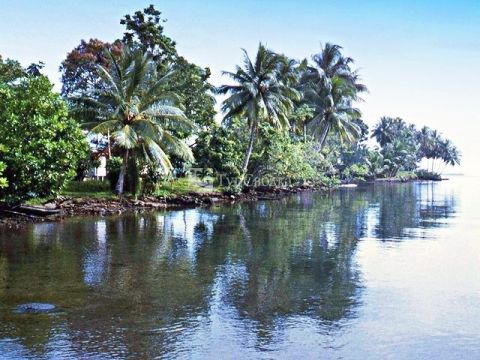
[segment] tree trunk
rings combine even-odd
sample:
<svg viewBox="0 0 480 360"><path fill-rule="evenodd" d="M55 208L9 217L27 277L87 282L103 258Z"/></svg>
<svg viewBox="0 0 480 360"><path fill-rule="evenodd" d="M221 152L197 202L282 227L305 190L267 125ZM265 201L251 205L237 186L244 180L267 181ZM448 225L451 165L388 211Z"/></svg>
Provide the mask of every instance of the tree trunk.
<svg viewBox="0 0 480 360"><path fill-rule="evenodd" d="M108 157L110 160L111 156L111 149L110 136L110 132L111 131L107 130L108 147Z"/></svg>
<svg viewBox="0 0 480 360"><path fill-rule="evenodd" d="M129 150L127 148L124 154L123 160L120 173L117 182L116 186L115 191L117 195L122 195L124 192L124 186L126 173L127 169L128 157Z"/></svg>
<svg viewBox="0 0 480 360"><path fill-rule="evenodd" d="M320 138L319 143L320 147L320 151L324 149L323 148L325 144L326 138L330 129L330 126L327 124L325 127L323 132Z"/></svg>
<svg viewBox="0 0 480 360"><path fill-rule="evenodd" d="M249 136L249 140L242 169L242 182L245 177L246 176L249 162L253 149L253 148L255 137L256 126L252 124L250 128Z"/></svg>

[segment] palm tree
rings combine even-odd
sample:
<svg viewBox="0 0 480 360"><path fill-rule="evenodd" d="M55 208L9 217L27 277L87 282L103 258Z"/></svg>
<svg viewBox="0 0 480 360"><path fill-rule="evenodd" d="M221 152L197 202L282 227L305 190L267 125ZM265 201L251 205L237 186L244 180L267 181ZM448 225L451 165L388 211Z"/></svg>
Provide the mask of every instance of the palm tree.
<svg viewBox="0 0 480 360"><path fill-rule="evenodd" d="M320 149L324 146L327 136L332 130L338 134L341 141L352 141L359 135L360 129L353 121L361 117L360 111L352 106L353 103L360 100L358 94L368 90L365 86L359 83L359 74L351 68L354 60L341 54L342 46L328 43L321 50L321 52L313 56L314 66L307 67L302 79L302 87L305 102L315 109L313 117L308 125L319 141Z"/></svg>
<svg viewBox="0 0 480 360"><path fill-rule="evenodd" d="M382 117L373 129L371 137L376 139L382 148L387 144L392 142L396 139L402 137L406 133L407 127L404 121L400 118Z"/></svg>
<svg viewBox="0 0 480 360"><path fill-rule="evenodd" d="M94 90L80 100L81 106L79 110L82 114L87 115L90 120L86 125L94 133L111 134L114 142L114 146L120 149L123 153L123 160L116 188L117 194L123 194L125 178L128 164L130 159L134 160L139 157L156 166L160 167L166 173L171 171L172 165L169 159L169 154L174 154L188 161L193 161L193 156L190 148L173 134L169 129L190 129L194 126L185 116L179 106L179 97L168 90L168 84L171 73L161 76L157 72L157 65L148 54L139 49L132 49L125 45L119 60L110 54L111 65L108 69L99 65L98 70L100 78L105 84L102 89Z"/></svg>
<svg viewBox="0 0 480 360"><path fill-rule="evenodd" d="M448 139L445 139L441 144L441 156L443 163L444 161L444 166L440 173L442 173L446 166L449 165L451 166L460 165L461 155L457 147Z"/></svg>
<svg viewBox="0 0 480 360"><path fill-rule="evenodd" d="M330 86L308 86L304 93L304 97L308 104L314 108L314 116L309 122L307 126L319 142L319 148L322 149L325 144L328 135L332 130L338 135L341 141L351 142L360 135L360 129L354 120L361 117L360 110L352 107L350 99L355 98L355 90L342 78L335 76L331 81Z"/></svg>
<svg viewBox="0 0 480 360"><path fill-rule="evenodd" d="M293 100L299 100L299 93L289 84L292 79L286 70L290 68L291 64L284 64L285 57L277 55L260 43L254 63L244 49L244 62L243 67L237 66L235 72L222 72L235 81L235 85L223 85L217 90L219 94L226 94L230 96L222 103L222 110L225 114L224 122L237 116L245 117L248 123L249 139L242 167L242 179L246 175L250 157L252 153L254 143L259 125L264 122L268 123L277 128L289 128L287 116L293 109Z"/></svg>
<svg viewBox="0 0 480 360"><path fill-rule="evenodd" d="M309 82L317 83L324 79L331 79L335 77L339 77L352 86L359 92L366 92L367 90L366 86L359 83L359 75L357 71L352 70L352 65L354 64L354 60L349 57L344 57L342 53L342 47L336 44L326 43L319 53L313 56L314 67L309 67L306 74Z"/></svg>
<svg viewBox="0 0 480 360"><path fill-rule="evenodd" d="M419 144L419 159L417 160L420 160L427 156L427 155L429 151L430 143L430 139L432 130L428 127L427 126L423 126L420 130L421 131L417 131L415 136L416 140Z"/></svg>

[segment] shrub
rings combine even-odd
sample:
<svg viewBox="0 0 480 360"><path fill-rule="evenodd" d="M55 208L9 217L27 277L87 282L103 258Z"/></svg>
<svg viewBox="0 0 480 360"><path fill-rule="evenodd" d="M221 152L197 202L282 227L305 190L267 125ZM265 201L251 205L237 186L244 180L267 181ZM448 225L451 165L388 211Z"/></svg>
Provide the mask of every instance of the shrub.
<svg viewBox="0 0 480 360"><path fill-rule="evenodd" d="M0 199L11 205L35 197L47 197L57 194L67 181L75 176L75 171L79 160L83 158L88 150L88 145L85 137L76 122L68 117L68 110L65 103L58 94L52 92L52 85L45 76L31 77L25 77L9 84L0 82L0 115L2 130L0 134L0 143L9 150L1 155L4 168L4 176L9 184L0 190Z"/></svg>
<svg viewBox="0 0 480 360"><path fill-rule="evenodd" d="M234 182L241 177L241 167L244 156L246 144L246 133L237 122L233 121L229 128L221 127L217 127L212 131L202 133L197 140L197 144L193 151L197 162L196 166L203 168L215 176L220 175L218 179L224 182L218 185L224 185L228 186L228 179Z"/></svg>
<svg viewBox="0 0 480 360"><path fill-rule="evenodd" d="M442 180L441 175L437 173L426 170L421 169L416 171L416 175L419 180L425 180L438 181Z"/></svg>
<svg viewBox="0 0 480 360"><path fill-rule="evenodd" d="M343 171L343 175L346 181L350 182L351 181L360 181L360 182L364 181L369 177L370 173L368 165L364 164L353 164L347 168Z"/></svg>
<svg viewBox="0 0 480 360"><path fill-rule="evenodd" d="M100 166L100 160L96 158L95 157L93 153L89 152L90 153L87 153L85 157L79 160L76 170L76 173L75 180L80 181L84 180L85 178L88 174L89 170L96 168Z"/></svg>

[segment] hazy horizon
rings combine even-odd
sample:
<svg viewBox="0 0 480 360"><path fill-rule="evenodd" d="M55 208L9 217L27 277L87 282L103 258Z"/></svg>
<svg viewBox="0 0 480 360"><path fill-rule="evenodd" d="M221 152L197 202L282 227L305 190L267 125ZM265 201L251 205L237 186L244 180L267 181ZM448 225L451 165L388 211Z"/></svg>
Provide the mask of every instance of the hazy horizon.
<svg viewBox="0 0 480 360"><path fill-rule="evenodd" d="M480 61L480 1L461 0L453 4L449 1L413 0L389 2L365 0L360 4L352 0L343 1L341 6L325 1L300 1L247 0L234 4L228 1L211 1L204 3L193 1L109 1L100 3L90 0L81 3L56 0L47 0L38 5L35 1L20 0L1 5L1 29L0 53L3 57L19 60L23 65L44 60L46 75L60 88L58 67L68 52L78 45L81 39L97 38L107 42L122 37L123 26L119 24L120 18L153 3L169 21L165 24L165 33L176 41L178 52L194 63L212 70L212 84L218 85L225 81L221 76L221 70L232 70L242 59L241 47L253 54L260 41L274 50L295 58L309 58L320 49L320 43L331 42L342 45L346 54L354 58L363 78L370 91L361 105L364 120L371 126L382 116L398 116L409 122L437 129L456 144L463 154L462 166L445 171L478 175L480 171L475 165L476 133L480 130L475 103L479 92L474 84L480 80L478 68Z"/></svg>

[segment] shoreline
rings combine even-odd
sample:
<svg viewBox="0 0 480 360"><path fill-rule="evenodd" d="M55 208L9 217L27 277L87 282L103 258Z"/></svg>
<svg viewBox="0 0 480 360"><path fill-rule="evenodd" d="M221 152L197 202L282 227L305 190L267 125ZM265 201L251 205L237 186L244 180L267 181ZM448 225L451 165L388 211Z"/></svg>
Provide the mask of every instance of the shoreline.
<svg viewBox="0 0 480 360"><path fill-rule="evenodd" d="M208 192L204 193L192 192L180 195L172 195L161 197L149 196L136 199L130 197L116 198L95 198L91 197L77 198L60 197L42 205L33 205L28 207L42 211L59 211L55 214L42 216L23 213L10 209L0 210L0 226L15 227L31 223L63 221L63 219L78 216L103 216L118 215L126 213L155 211L160 210L175 210L179 209L208 207L216 205L265 200L277 200L292 194L311 191L316 192L327 192L337 189L318 186L299 186L289 188L277 188L261 187L237 194L231 194L216 192Z"/></svg>
<svg viewBox="0 0 480 360"><path fill-rule="evenodd" d="M378 184L393 184L430 181L434 182L443 181L449 179L435 180L386 178L356 183L340 184L331 188L320 186L312 186L304 185L286 188L270 187L260 187L236 194L232 194L217 192L191 192L184 194L163 196L159 197L149 196L136 199L129 197L116 197L106 198L84 197L73 198L61 196L42 205L33 205L29 207L38 211L58 211L58 213L45 216L20 213L14 209L0 209L0 227L7 227L11 228L20 226L24 224L46 222L56 222L76 216L107 216L138 212L178 210L179 209L209 207L215 205L229 205L244 202L267 200L277 200L293 194L305 192L330 192L344 188L353 188Z"/></svg>

